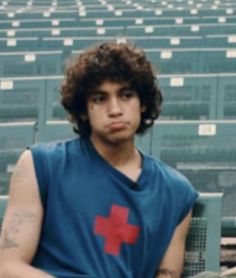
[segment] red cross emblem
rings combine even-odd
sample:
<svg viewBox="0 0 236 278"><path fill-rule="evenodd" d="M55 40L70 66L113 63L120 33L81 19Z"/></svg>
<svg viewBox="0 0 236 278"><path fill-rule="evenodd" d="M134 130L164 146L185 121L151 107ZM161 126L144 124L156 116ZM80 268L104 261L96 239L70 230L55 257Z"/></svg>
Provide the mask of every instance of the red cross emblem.
<svg viewBox="0 0 236 278"><path fill-rule="evenodd" d="M134 244L137 240L139 234L140 228L134 225L128 224L128 217L129 209L118 205L112 205L110 214L108 218L100 216L96 216L94 231L95 233L104 237L105 241L104 252L114 255L119 255L122 243L130 244Z"/></svg>

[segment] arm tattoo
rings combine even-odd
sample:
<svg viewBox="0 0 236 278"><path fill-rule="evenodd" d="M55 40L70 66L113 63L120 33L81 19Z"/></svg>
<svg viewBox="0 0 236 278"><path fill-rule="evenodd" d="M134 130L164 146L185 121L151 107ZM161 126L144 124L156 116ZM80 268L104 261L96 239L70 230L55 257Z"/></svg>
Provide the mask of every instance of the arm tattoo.
<svg viewBox="0 0 236 278"><path fill-rule="evenodd" d="M164 269L158 269L155 275L157 275L154 277L159 278L157 277L161 276L169 278L178 278L178 276L176 272L172 270L167 268L162 268Z"/></svg>
<svg viewBox="0 0 236 278"><path fill-rule="evenodd" d="M2 241L0 247L2 249L16 248L20 246L19 245L16 240L16 236L18 235L21 230L23 225L33 223L35 219L35 215L33 213L25 212L15 212L12 217L8 222L6 225L5 229L2 232Z"/></svg>

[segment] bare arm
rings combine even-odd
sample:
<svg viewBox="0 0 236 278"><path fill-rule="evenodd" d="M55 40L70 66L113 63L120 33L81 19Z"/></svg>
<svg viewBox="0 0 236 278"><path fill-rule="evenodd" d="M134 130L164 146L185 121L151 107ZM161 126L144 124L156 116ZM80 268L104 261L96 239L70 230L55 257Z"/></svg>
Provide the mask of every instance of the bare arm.
<svg viewBox="0 0 236 278"><path fill-rule="evenodd" d="M30 264L36 252L39 240L41 229L43 214L43 210L41 202L34 170L31 152L27 149L22 155L17 163L11 179L8 205L2 227L2 231L0 241L0 278L52 278L52 276L33 267Z"/></svg>
<svg viewBox="0 0 236 278"><path fill-rule="evenodd" d="M184 261L185 243L186 238L188 231L192 213L190 212L184 219L177 227L163 259L160 265L156 275L155 278L177 278L181 277L182 270Z"/></svg>

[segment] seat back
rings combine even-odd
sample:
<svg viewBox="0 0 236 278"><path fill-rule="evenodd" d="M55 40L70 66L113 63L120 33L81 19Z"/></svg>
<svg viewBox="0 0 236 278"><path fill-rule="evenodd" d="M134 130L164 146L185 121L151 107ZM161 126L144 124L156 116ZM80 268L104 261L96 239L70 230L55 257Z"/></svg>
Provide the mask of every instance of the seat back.
<svg viewBox="0 0 236 278"><path fill-rule="evenodd" d="M205 271L219 272L220 268L220 249L221 227L221 211L222 193L201 193L197 201L194 206L193 213L193 217L190 225L190 229L187 238L186 243L186 247L184 268L183 277L190 277L199 273Z"/></svg>

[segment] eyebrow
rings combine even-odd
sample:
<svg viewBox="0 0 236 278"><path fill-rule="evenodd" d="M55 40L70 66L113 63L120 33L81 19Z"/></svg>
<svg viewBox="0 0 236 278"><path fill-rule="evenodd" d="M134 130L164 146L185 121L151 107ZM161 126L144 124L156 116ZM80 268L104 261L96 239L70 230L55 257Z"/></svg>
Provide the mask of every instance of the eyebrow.
<svg viewBox="0 0 236 278"><path fill-rule="evenodd" d="M110 92L98 89L94 89L96 90L92 90L89 94L89 96L91 96L97 94L107 94ZM125 85L123 86L117 91L118 93L121 92L126 89L130 89L133 90L130 85Z"/></svg>

